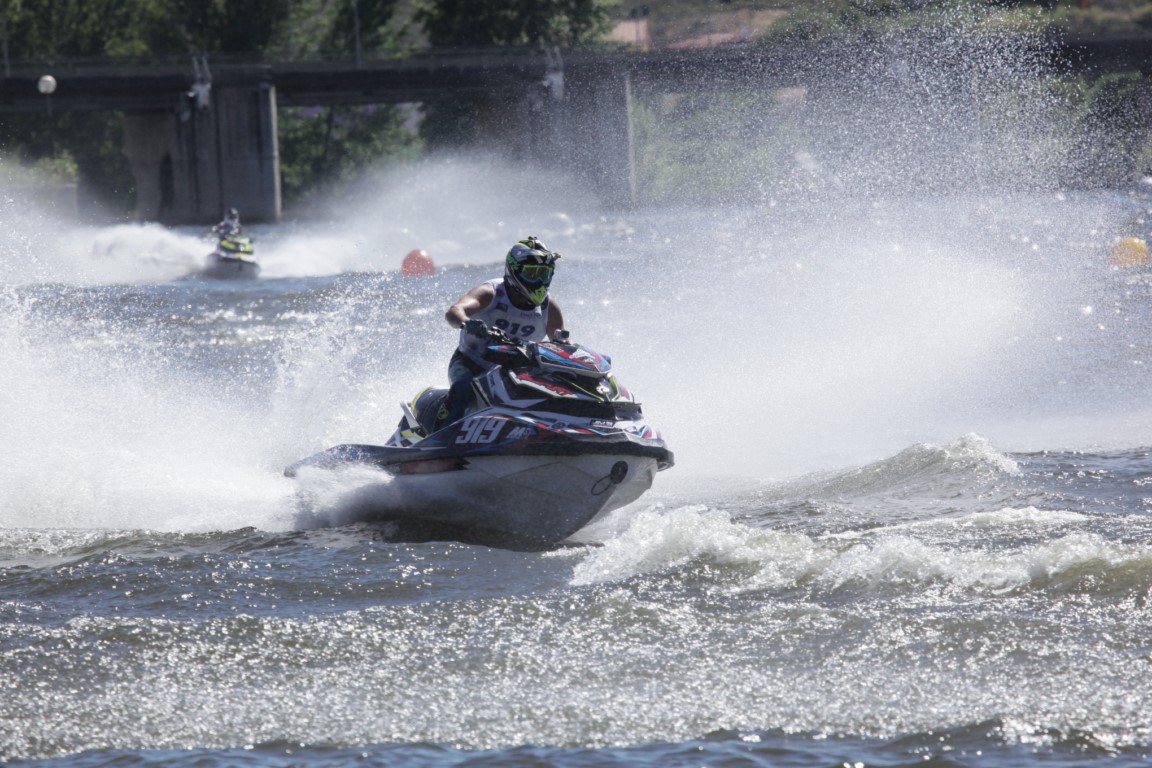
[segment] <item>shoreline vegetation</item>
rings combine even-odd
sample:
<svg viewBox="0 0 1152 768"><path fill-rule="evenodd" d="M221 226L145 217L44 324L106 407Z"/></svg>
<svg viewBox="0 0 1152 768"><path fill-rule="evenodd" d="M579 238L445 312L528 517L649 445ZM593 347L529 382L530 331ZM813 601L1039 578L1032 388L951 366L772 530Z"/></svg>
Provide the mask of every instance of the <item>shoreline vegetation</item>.
<svg viewBox="0 0 1152 768"><path fill-rule="evenodd" d="M892 195L1000 190L1127 187L1152 175L1152 86L1140 71L1069 75L1055 70L1053 53L1058 40L1152 37L1152 15L1140 4L1111 3L1104 9L1091 4L963 4L913 0L826 0L818 4L798 3L746 44L810 46L834 61L810 63L818 73L824 67L825 81L808 88L687 94L640 94L636 118L639 198L649 204L753 202L766 203L841 194ZM728 26L712 23L710 39L724 41L741 11L731 11ZM751 0L744 7L745 19L756 19L757 4Z"/></svg>
<svg viewBox="0 0 1152 768"><path fill-rule="evenodd" d="M1074 38L1129 38L1152 37L1152 3L1141 0L1000 0L993 2L957 2L953 0L801 0L770 2L763 0L671 0L638 5L626 0L618 6L625 13L609 38L628 44L632 23L641 22L652 47L687 47L710 42L756 41L771 42L783 36L822 37L885 33L904 28L945 23L958 13L982 15L986 26L1005 30ZM628 13L633 5L641 9L640 13ZM647 16L642 11L643 7L650 7Z"/></svg>
<svg viewBox="0 0 1152 768"><path fill-rule="evenodd" d="M1035 40L1152 37L1152 2L1077 0L990 3L931 0L648 0L553 0L512 26L498 13L510 0L358 0L359 19L348 18L348 4L326 0L256 0L266 17L254 21L249 2L216 2L220 18L186 20L175 29L165 28L161 0L138 0L124 5L137 15L115 18L31 19L36 0L4 17L13 58L145 58L158 52L193 48L197 33L216 42L211 56L326 57L401 56L435 47L487 44L585 46L634 50L821 44L862 60L901 39L903 76L841 83L847 90L801 88L694 93L634 93L634 120L638 202L642 205L757 201L843 189L948 191L971 186L1123 186L1147 176L1152 165L1152 87L1140 72L1072 76L1037 72L1028 59ZM381 105L279 109L282 184L286 209L305 207L317 196L363 181L366 170L413 162L440 149L469 146L464 122L450 110ZM0 123L0 178L10 187L76 185L82 218L131 220L136 191L123 152L118 113L59 114L44 115L7 115ZM979 81L974 90L957 91L956 80ZM100 24L120 24L111 38ZM63 44L57 30L71 23Z"/></svg>

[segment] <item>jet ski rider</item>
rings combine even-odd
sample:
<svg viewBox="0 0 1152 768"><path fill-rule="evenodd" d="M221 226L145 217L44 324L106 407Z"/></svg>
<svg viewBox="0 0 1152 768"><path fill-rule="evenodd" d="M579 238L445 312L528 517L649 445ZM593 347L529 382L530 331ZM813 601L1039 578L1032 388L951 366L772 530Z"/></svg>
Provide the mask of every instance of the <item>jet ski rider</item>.
<svg viewBox="0 0 1152 768"><path fill-rule="evenodd" d="M238 210L234 207L228 208L222 221L213 227L212 232L220 236L238 235L242 233L242 227L240 222Z"/></svg>
<svg viewBox="0 0 1152 768"><path fill-rule="evenodd" d="M471 383L474 378L496 366L481 356L487 337L487 327L493 327L514 338L541 342L546 336L556 341L558 333L563 336L563 314L548 292L559 253L549 250L536 236L529 236L513 245L506 256L504 276L484 282L468 291L446 311L445 317L449 325L460 330L459 344L449 363L450 386L443 423L448 424L461 418L471 399Z"/></svg>

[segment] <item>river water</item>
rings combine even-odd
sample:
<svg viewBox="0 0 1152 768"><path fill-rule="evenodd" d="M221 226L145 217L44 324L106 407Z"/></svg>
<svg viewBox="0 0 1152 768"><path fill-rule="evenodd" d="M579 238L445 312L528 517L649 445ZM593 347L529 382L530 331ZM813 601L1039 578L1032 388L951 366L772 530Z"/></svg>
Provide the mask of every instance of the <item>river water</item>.
<svg viewBox="0 0 1152 768"><path fill-rule="evenodd" d="M255 228L264 277L241 284L185 279L208 251L195 232L142 225L96 228L60 224L5 201L0 323L0 759L41 765L736 766L765 765L1144 765L1152 753L1152 399L1152 280L1108 265L1113 238L1141 233L1152 198L1143 188L1089 192L878 197L788 206L768 200L739 207L625 213L526 205L511 212L459 209L505 181L487 172L470 175L444 206L406 209L387 195L326 219ZM348 517L349 480L288 480L284 465L338 442L381 442L418 388L443 382L454 337L441 312L466 288L499 272L503 251L529 233L564 253L554 287L574 337L606 353L678 456L648 495L554 551L530 553L445 542L406 543ZM406 278L397 270L404 252L426 247L440 265L435 277Z"/></svg>

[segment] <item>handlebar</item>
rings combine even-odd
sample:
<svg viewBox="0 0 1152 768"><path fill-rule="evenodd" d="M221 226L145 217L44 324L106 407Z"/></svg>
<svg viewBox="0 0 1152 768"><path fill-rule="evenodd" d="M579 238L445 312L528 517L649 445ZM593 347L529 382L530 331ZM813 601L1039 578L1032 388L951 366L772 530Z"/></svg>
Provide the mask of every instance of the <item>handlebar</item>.
<svg viewBox="0 0 1152 768"><path fill-rule="evenodd" d="M547 346L550 342L538 342L510 336L502 330L485 325L486 336L481 356L490 362L506 368L517 369L523 366L535 366L572 376L583 376L591 378L602 378L610 372L611 358L591 351L569 341L569 333L565 330L558 330L551 343L568 349L559 360L555 355L561 350L553 350L545 354L540 351L541 344ZM579 362L563 361L578 349L583 351L584 357Z"/></svg>
<svg viewBox="0 0 1152 768"><path fill-rule="evenodd" d="M486 343L501 343L508 344L519 347L523 347L529 343L528 340L508 335L501 329L484 324L484 337L476 336L484 339ZM570 344L570 332L564 329L558 329L554 336L550 336L550 340L556 343L565 344Z"/></svg>

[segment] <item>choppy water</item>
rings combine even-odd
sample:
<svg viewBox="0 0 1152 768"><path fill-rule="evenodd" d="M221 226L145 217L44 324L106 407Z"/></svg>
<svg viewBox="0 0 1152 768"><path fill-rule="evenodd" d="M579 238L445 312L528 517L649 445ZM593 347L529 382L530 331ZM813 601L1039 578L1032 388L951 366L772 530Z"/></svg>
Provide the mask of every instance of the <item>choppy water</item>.
<svg viewBox="0 0 1152 768"><path fill-rule="evenodd" d="M191 234L131 226L15 239L4 247L0 321L0 759L49 765L730 766L767 765L1141 765L1152 756L1152 403L1152 282L1107 266L1107 246L1152 205L1140 191L937 200L891 199L783 211L779 206L612 217L509 221L485 231L422 233L362 231L345 221L257 230L267 279L239 285L180 279L205 252ZM565 253L554 289L575 336L608 353L678 457L648 496L554 552L521 553L448 542L404 543L344 517L340 482L301 489L280 473L284 464L338 442L379 442L392 430L401 400L442 378L454 338L440 313L464 289L495 272L508 242L561 224L549 243ZM409 247L428 247L444 267L435 278L406 279L395 271Z"/></svg>

